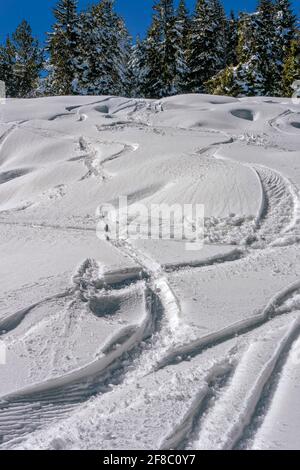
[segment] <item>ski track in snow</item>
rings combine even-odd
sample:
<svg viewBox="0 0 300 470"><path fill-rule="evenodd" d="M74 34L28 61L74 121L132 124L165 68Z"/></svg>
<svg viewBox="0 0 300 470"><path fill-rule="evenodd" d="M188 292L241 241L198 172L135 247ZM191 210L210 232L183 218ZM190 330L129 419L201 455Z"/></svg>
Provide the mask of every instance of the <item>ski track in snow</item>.
<svg viewBox="0 0 300 470"><path fill-rule="evenodd" d="M124 328L106 348L103 359L68 374L34 385L2 398L0 405L0 438L4 444L25 438L32 433L72 414L81 403L110 392L112 386L131 384L144 377L199 356L205 351L239 336L247 335L262 325L270 324L279 316L293 314L299 309L300 282L295 282L276 294L259 314L203 336L195 341L190 341L191 328L183 321L180 300L169 283L169 275L174 271L199 269L209 266L217 267L245 259L259 249L263 252L272 247L288 246L298 243L300 212L300 201L297 188L289 179L278 171L263 165L243 163L225 159L236 165L244 165L252 170L261 185L261 207L251 228L246 227L248 239L246 244L241 244L232 253L203 262L189 262L161 264L126 240L115 242L108 239L107 243L131 260L136 267L135 271L117 271L110 273L110 281L101 277L100 268L96 261L88 259L79 268L73 279L73 285L65 291L45 298L0 320L0 334L4 336L14 331L34 309L57 298L72 303L89 302L95 296L112 295L121 288L129 289L139 282L144 282L147 317L138 329ZM184 418L161 443L160 449L206 449L211 447L221 449L245 448L252 442L272 399L278 375L293 344L300 335L299 320L295 320L288 329L274 344L269 356L257 371L254 382L246 386L243 401L236 391L243 383L243 367L260 351L261 343L251 345L238 362L234 356L215 365L206 377L202 387ZM127 117L107 124L96 125L97 132L118 132L134 128L164 136L169 128L152 123L152 115L164 111L162 102L149 105L141 100L134 107L131 99L110 112L103 107L112 97L85 104L66 107L66 112L51 116L49 122L76 116L82 124L89 120L89 107L100 105L99 112L112 116L129 109ZM139 144L105 139L97 141L83 135L78 140L80 154L71 160L82 161L88 170L81 180L94 177L104 182L112 177L106 170L106 164L127 156L139 149ZM226 141L213 143L197 150L196 154L214 160L226 145L234 146L238 139L226 131L207 128L191 129L192 133L212 133L226 136ZM280 126L281 119L294 113L287 109L266 122L273 132L286 133ZM95 228L43 223L34 227L86 232ZM122 149L101 159L96 144L107 146L121 145ZM0 138L0 150L20 125L21 121L12 125ZM222 417L231 396L236 407L232 422ZM2 218L0 224L30 227L29 223ZM36 126L34 132L40 132Z"/></svg>
<svg viewBox="0 0 300 470"><path fill-rule="evenodd" d="M131 144L116 142L102 141L101 144L107 146L111 145L116 144L123 146L123 149L115 153L110 155L106 158L102 159L99 156L97 151L93 145L89 143L82 136L79 140L79 147L82 152L84 152L85 155L78 157L83 160L88 170L87 174L82 177L82 181L92 176L98 177L104 181L110 177L105 171L104 166L105 164L122 157L123 156L135 151L138 149L138 144Z"/></svg>
<svg viewBox="0 0 300 470"><path fill-rule="evenodd" d="M263 353L264 344L258 343L251 346L246 352L237 366L228 383L220 396L210 408L204 417L197 434L187 444L188 448L195 448L203 450L209 449L212 444L216 450L229 450L242 445L248 430L259 413L258 408L261 404L265 392L273 378L277 374L278 365L282 362L282 358L286 356L294 343L299 336L300 332L299 319L296 319L288 330L273 347L265 361L256 372L255 380L250 388L245 387L243 381L247 380L247 368L250 363L256 359L256 355L263 357ZM222 421L222 414L227 416Z"/></svg>

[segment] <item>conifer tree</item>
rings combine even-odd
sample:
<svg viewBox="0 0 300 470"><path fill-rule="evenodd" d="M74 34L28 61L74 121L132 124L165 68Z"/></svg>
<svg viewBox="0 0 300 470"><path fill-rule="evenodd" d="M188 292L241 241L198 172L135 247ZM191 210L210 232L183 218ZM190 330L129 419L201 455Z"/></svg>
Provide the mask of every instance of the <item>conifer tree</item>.
<svg viewBox="0 0 300 470"><path fill-rule="evenodd" d="M250 96L254 94L260 95L264 94L265 88L264 77L261 70L261 58L259 48L260 44L258 40L259 28L259 21L258 14L242 14L239 21L238 32L238 41L237 54L238 64L236 67L230 66L221 71L209 80L206 84L207 90L212 93L225 94L234 96L243 95Z"/></svg>
<svg viewBox="0 0 300 470"><path fill-rule="evenodd" d="M5 82L6 89L6 93L8 97L12 97L16 96L16 89L14 77L14 69L16 53L15 48L11 41L10 37L8 36L4 45L0 45L0 80Z"/></svg>
<svg viewBox="0 0 300 470"><path fill-rule="evenodd" d="M188 71L189 71L187 62L188 42L189 24L189 20L188 11L186 5L185 0L180 0L176 15L175 22L174 30L175 32L174 36L175 44L175 75L174 88L176 91L176 93L182 93L188 90Z"/></svg>
<svg viewBox="0 0 300 470"><path fill-rule="evenodd" d="M300 34L291 42L290 48L286 55L286 57L283 68L282 85L281 89L284 96L288 96L288 97L292 96L295 91L292 86L295 81L300 79Z"/></svg>
<svg viewBox="0 0 300 470"><path fill-rule="evenodd" d="M236 66L238 63L237 51L238 45L238 21L235 16L234 11L230 11L230 16L227 22L226 39L226 64L230 66L231 65Z"/></svg>
<svg viewBox="0 0 300 470"><path fill-rule="evenodd" d="M156 14L153 18L152 23L149 29L145 43L145 71L144 75L145 97L150 98L156 98L162 96L163 85L162 74L162 58L161 47L162 37L160 25Z"/></svg>
<svg viewBox="0 0 300 470"><path fill-rule="evenodd" d="M175 17L173 0L156 0L154 7L156 14L160 37L159 50L161 74L162 88L160 92L160 96L168 96L175 93L174 85L174 81L176 74L176 68L175 64L176 56L176 48Z"/></svg>
<svg viewBox="0 0 300 470"><path fill-rule="evenodd" d="M259 0L257 10L252 14L244 13L237 19L233 13L227 18L220 0L196 0L195 13L190 17L184 0L180 0L176 12L174 8L174 0L154 0L152 24L144 41L139 39L133 47L123 19L114 11L114 0L101 0L81 13L77 13L77 0L58 0L54 10L55 22L52 32L48 34L46 68L49 72L47 77L42 79L44 93L49 95L84 94L128 95L137 97L156 98L189 92L205 92L235 95L292 95L292 83L299 78L299 34L290 0ZM0 46L0 79L6 82L7 95L14 97L32 96L42 89L38 85L42 64L43 55L28 23L24 20L12 36L7 38L6 43Z"/></svg>
<svg viewBox="0 0 300 470"><path fill-rule="evenodd" d="M283 93L282 84L282 78L284 63L290 50L292 40L295 39L296 31L296 16L294 15L290 0L275 0L275 16L274 20L275 28L275 39L274 37L276 54L276 69L274 72L274 94L279 96Z"/></svg>
<svg viewBox="0 0 300 470"><path fill-rule="evenodd" d="M187 50L189 19L185 1L181 0L175 13L173 0L156 0L153 8L154 12L151 25L145 41L139 41L133 49L133 56L131 63L135 65L135 76L139 75L141 79L140 87L142 96L152 98L173 95L187 90L188 71L187 60Z"/></svg>
<svg viewBox="0 0 300 470"><path fill-rule="evenodd" d="M258 13L257 17L258 21L258 28L256 36L256 49L259 56L260 64L260 70L264 80L264 95L274 95L275 83L274 78L276 74L276 60L277 62L275 43L275 26L274 22L275 12L274 5L272 0L260 0L258 7Z"/></svg>
<svg viewBox="0 0 300 470"><path fill-rule="evenodd" d="M278 58L282 63L289 50L291 42L295 38L296 30L296 16L293 12L293 9L290 0L275 0L275 4L274 11L275 15L276 41L276 53L280 55Z"/></svg>
<svg viewBox="0 0 300 470"><path fill-rule="evenodd" d="M176 68L175 64L176 58L176 45L175 18L173 0L155 0L153 8L154 12L151 25L149 29L145 43L145 72L144 76L145 80L145 96L152 98L156 98L164 96L168 96L175 93L175 86Z"/></svg>
<svg viewBox="0 0 300 470"><path fill-rule="evenodd" d="M146 51L147 47L146 42L137 37L136 45L135 43L132 47L129 62L129 81L131 85L130 88L130 96L137 98L145 98L147 95L147 88L146 77L147 73L146 56Z"/></svg>
<svg viewBox="0 0 300 470"><path fill-rule="evenodd" d="M227 51L228 47L227 42L227 19L224 8L220 0L212 0L213 18L213 23L214 27L213 34L215 38L214 58L215 64L215 71L217 72L221 70L226 66L227 62Z"/></svg>
<svg viewBox="0 0 300 470"><path fill-rule="evenodd" d="M102 17L100 28L102 28L104 40L103 47L103 58L107 72L107 79L111 81L111 85L107 87L107 93L122 94L127 86L128 70L127 70L129 58L129 37L123 21L120 17L117 16L114 10L114 0L102 0L99 7Z"/></svg>
<svg viewBox="0 0 300 470"><path fill-rule="evenodd" d="M79 16L78 27L80 44L75 62L75 74L76 78L73 82L73 88L74 92L82 94L126 94L129 92L128 87L128 66L130 47L129 37L123 21L123 20L115 14L113 1L109 0L102 0L101 2L93 6Z"/></svg>
<svg viewBox="0 0 300 470"><path fill-rule="evenodd" d="M5 82L7 95L11 97L33 97L36 91L43 62L43 54L40 48L37 40L33 38L31 28L27 21L23 20L11 37L7 37L5 45L0 46L0 79Z"/></svg>
<svg viewBox="0 0 300 470"><path fill-rule="evenodd" d="M210 91L217 89L219 93L227 93L235 96L242 95L250 96L257 95L270 95L274 94L275 87L274 78L276 75L276 66L277 62L276 58L275 37L274 12L273 4L271 0L260 0L257 11L252 14L242 14L239 21L238 30L237 66L230 66L208 82L207 86Z"/></svg>
<svg viewBox="0 0 300 470"><path fill-rule="evenodd" d="M43 55L37 40L33 38L31 28L27 21L23 20L12 36L15 53L15 60L13 72L15 82L16 96L21 97L26 97L33 96L37 88L40 74L43 62Z"/></svg>
<svg viewBox="0 0 300 470"><path fill-rule="evenodd" d="M224 68L226 60L225 16L223 8L218 0L197 0L195 12L192 19L189 40L188 64L189 68L189 87L191 92L205 92L205 83L217 73Z"/></svg>
<svg viewBox="0 0 300 470"><path fill-rule="evenodd" d="M243 94L250 95L266 95L266 78L264 73L268 66L269 60L265 57L264 40L264 35L261 34L261 25L262 23L259 15L257 13L244 16L245 20L241 26L239 41L239 45L241 53L239 57L239 62L237 70L237 76L243 84ZM265 64L262 63L266 60Z"/></svg>
<svg viewBox="0 0 300 470"><path fill-rule="evenodd" d="M76 75L76 58L78 57L79 39L77 4L77 0L59 0L53 12L56 22L53 27L53 31L49 33L47 50L50 54L49 65L50 69L50 73L47 81L47 85L50 93L61 95L65 95L72 94L72 85Z"/></svg>

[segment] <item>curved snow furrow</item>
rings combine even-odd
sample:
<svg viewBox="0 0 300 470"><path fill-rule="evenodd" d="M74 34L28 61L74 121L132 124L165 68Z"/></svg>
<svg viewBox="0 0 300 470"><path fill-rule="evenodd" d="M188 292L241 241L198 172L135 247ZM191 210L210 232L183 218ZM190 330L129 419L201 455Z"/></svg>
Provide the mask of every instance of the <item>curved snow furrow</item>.
<svg viewBox="0 0 300 470"><path fill-rule="evenodd" d="M232 375L233 369L233 364L225 361L223 364L215 365L206 378L205 378L204 383L198 394L195 398L193 404L184 417L183 421L177 425L170 435L165 438L160 446L160 450L167 450L174 449L179 450L184 449L197 431L201 417L205 414L212 404L220 390L225 386Z"/></svg>
<svg viewBox="0 0 300 470"><path fill-rule="evenodd" d="M214 151L215 147L222 147L223 145L227 145L231 144L235 142L235 138L233 137L228 137L228 139L226 141L220 142L219 141L211 144L208 146L197 150L196 154L201 155ZM221 134L224 135L224 133L220 131Z"/></svg>
<svg viewBox="0 0 300 470"><path fill-rule="evenodd" d="M209 243L240 245L244 247L251 245L254 235L254 230L255 224L257 225L263 209L261 208L257 216L248 217L240 216L236 222L230 215L224 218L217 219L214 217L206 217L204 234L205 241ZM233 144L238 140L238 136L231 136L227 133L223 131L218 132L229 138L222 142L215 142L208 146L200 149L196 153L196 154L214 158L218 160L223 160L231 163L234 165L241 165L245 167L250 168L258 179L261 190L261 207L264 206L264 194L260 179L256 171L249 165L240 163L228 157L223 157L218 154L219 150L221 150L223 146ZM241 257L247 253L245 247L242 253L241 251Z"/></svg>
<svg viewBox="0 0 300 470"><path fill-rule="evenodd" d="M51 413L51 420L57 420L94 396L110 392L113 386L121 384L124 380L128 371L132 369L132 364L142 353L150 338L159 327L161 319L161 306L156 294L148 289L145 294L148 316L140 327L130 331L126 330L117 335L103 351L104 356L90 365L61 377L44 382L20 391L9 396L2 398L0 405L0 439L8 441L25 435L47 425L49 421L49 409ZM13 426L10 433L6 432L8 421L15 423L22 423L22 426Z"/></svg>
<svg viewBox="0 0 300 470"><path fill-rule="evenodd" d="M126 154L137 151L139 147L139 144L130 144L118 142L105 142L103 143L119 144L125 147L120 151L108 157L101 162L102 164L103 165L119 158Z"/></svg>
<svg viewBox="0 0 300 470"><path fill-rule="evenodd" d="M257 165L243 164L252 169L258 177L261 187L261 206L258 214L255 220L255 231L250 230L248 235L249 245L255 248L264 248L268 245L275 245L278 243L282 245L289 244L297 241L297 237L292 238L293 234L292 232L300 222L300 198L298 190L295 187L287 178L278 172L268 167L261 165ZM200 153L210 153L216 146L220 148L224 145L230 144L235 142L238 138L232 137L225 142L218 144L216 143L204 149L200 150ZM291 111L286 111L280 115L281 117L291 113ZM233 163L237 163L229 158L225 158ZM216 153L211 154L217 158ZM287 235L284 239L283 235Z"/></svg>
<svg viewBox="0 0 300 470"><path fill-rule="evenodd" d="M50 117L50 118L47 120L51 122L54 121L61 119L65 117L70 118L68 117L76 116L76 113L59 113L61 114L56 114Z"/></svg>
<svg viewBox="0 0 300 470"><path fill-rule="evenodd" d="M116 109L116 110L111 113L112 115L116 114L125 110L127 110L133 107L133 106L136 107L136 100L131 98L124 102L123 102L121 106ZM130 114L131 112L127 113Z"/></svg>
<svg viewBox="0 0 300 470"><path fill-rule="evenodd" d="M27 315L35 309L39 307L48 302L64 298L70 297L74 297L82 285L82 284L88 280L86 279L91 277L91 270L97 271L94 277L98 279L99 267L93 264L93 260L86 260L78 267L77 272L73 277L72 280L74 286L69 288L62 292L42 299L35 303L10 315L4 316L6 317L0 319L0 336L8 333L18 327Z"/></svg>
<svg viewBox="0 0 300 470"><path fill-rule="evenodd" d="M131 367L129 372L125 377L126 381L131 382L150 373L154 370L157 363L167 352L171 344L177 344L185 333L184 325L181 325L181 310L179 302L175 294L169 285L167 277L161 266L149 256L131 245L128 241L109 242L123 254L127 255L136 263L140 266L148 279L147 282L149 288L157 296L156 305L154 311L156 317L160 318L147 342L136 357L132 357Z"/></svg>
<svg viewBox="0 0 300 470"><path fill-rule="evenodd" d="M299 210L300 202L296 191L288 179L275 171L263 166L255 166L254 168L260 180L263 191L262 205L259 216L256 222L256 235L257 241L254 242L254 247L269 244L274 244L285 234L293 229L299 221Z"/></svg>
<svg viewBox="0 0 300 470"><path fill-rule="evenodd" d="M159 335L154 338L152 349L146 352L142 357L142 362L135 364L135 373L139 375L141 373L145 375L154 371L159 370L167 366L186 360L199 354L205 349L210 348L231 339L238 334L244 334L256 328L267 321L273 309L273 301L278 301L277 296L260 315L236 323L225 328L220 331L214 332L201 338L195 342L187 344L188 332L188 328L183 327L179 329L181 312L179 303L166 278L162 266L152 260L149 256L133 247L127 242L115 244L122 252L126 252L129 256L141 265L148 274L150 279L154 281L153 285L155 289L159 291L167 324L162 329ZM165 289L161 290L155 283L159 279L165 279ZM282 194L275 180L275 194ZM162 299L161 292L167 293L166 297ZM289 295L289 290L283 293Z"/></svg>
<svg viewBox="0 0 300 470"><path fill-rule="evenodd" d="M280 119L284 118L292 114L298 114L300 113L296 113L289 109L285 111L284 111L274 118L268 121L268 125L272 128L276 130L278 132L285 134L292 134L287 131L280 128L280 124L279 123Z"/></svg>
<svg viewBox="0 0 300 470"><path fill-rule="evenodd" d="M12 133L17 127L18 125L19 124L15 123L0 136L0 149L1 147Z"/></svg>
<svg viewBox="0 0 300 470"><path fill-rule="evenodd" d="M300 333L300 321L298 317L283 335L277 332L276 337L268 341L263 340L252 343L242 358L228 386L204 418L197 437L190 442L188 448L200 450L230 450L236 447L238 442L243 442L245 433L256 414L258 404L262 402L265 389L278 371L278 365L285 356Z"/></svg>
<svg viewBox="0 0 300 470"><path fill-rule="evenodd" d="M53 224L44 224L20 222L3 220L0 219L0 225L3 225L16 226L33 228L42 229L49 229L65 231L69 231L90 232L94 232L96 228L92 227L68 226L64 226ZM7 211L3 211L1 212L5 212Z"/></svg>
<svg viewBox="0 0 300 470"><path fill-rule="evenodd" d="M231 339L238 335L243 335L252 331L277 316L289 313L298 308L298 303L295 307L292 303L289 308L284 308L285 303L293 296L300 291L300 282L298 281L278 293L272 298L263 311L259 314L242 321L237 322L222 329L202 337L198 340L191 343L187 343L168 353L157 365L155 369L157 371L171 365L175 365L181 362L190 360L190 359L199 355L205 350L214 347Z"/></svg>
<svg viewBox="0 0 300 470"><path fill-rule="evenodd" d="M136 344L141 342L144 338L144 335L148 336L147 328L148 324L145 322L141 327L134 330L128 339L128 336L122 345L117 344L120 337L118 334L113 341L118 347L116 348L110 348L108 354L103 353L103 355L100 359L96 360L88 365L59 377L47 380L41 383L27 387L4 397L1 398L4 400L8 400L20 397L32 396L39 393L46 392L75 383L79 381L87 379L101 373L107 369L108 369L111 364L122 356L126 352L130 351Z"/></svg>
<svg viewBox="0 0 300 470"><path fill-rule="evenodd" d="M220 256L220 255L213 256L206 260L201 261L176 263L172 264L172 263L163 264L162 267L164 271L168 273L177 272L183 270L192 269L211 266L224 263L236 261L240 259L246 254L240 249L235 248L228 253Z"/></svg>
<svg viewBox="0 0 300 470"><path fill-rule="evenodd" d="M134 262L141 266L148 275L152 278L156 278L162 275L163 273L161 265L154 260L150 256L138 249L134 247L128 241L122 240L115 242L111 242L114 247L118 249L122 253L128 255Z"/></svg>
<svg viewBox="0 0 300 470"><path fill-rule="evenodd" d="M70 288L63 292L43 299L42 300L3 318L1 318L0 323L0 336L8 333L18 327L24 319L31 311L47 302L53 301L53 300L65 298L71 296L75 292Z"/></svg>
<svg viewBox="0 0 300 470"><path fill-rule="evenodd" d="M109 350L109 355L104 353L100 358L89 364L62 376L47 380L39 384L33 385L2 398L6 400L6 399L30 395L65 386L93 376L102 373L115 361L120 358L123 354L128 352L149 336L150 325L152 325L152 308L153 302L149 295L149 291L145 291L145 299L147 314L147 316L143 322L133 330L131 335L125 339L125 341L121 344L117 344L120 337L119 333L111 342L118 346L118 347Z"/></svg>
<svg viewBox="0 0 300 470"><path fill-rule="evenodd" d="M250 420L244 428L239 439L234 446L234 449L248 449L252 447L252 444L264 421L267 416L284 370L286 366L291 351L295 343L299 341L300 333L300 329L299 320L294 321L298 326L291 335L290 339L286 343L282 349L282 351L277 360L273 370L265 384Z"/></svg>
<svg viewBox="0 0 300 470"><path fill-rule="evenodd" d="M115 98L111 96L110 96L100 100L89 103L79 105L69 106L68 106L64 109L69 112L74 110L77 109L77 110L81 108L95 105L101 103L109 101L109 100Z"/></svg>
<svg viewBox="0 0 300 470"><path fill-rule="evenodd" d="M117 121L104 125L96 125L96 129L100 132L106 132L104 131L115 132L122 131L128 128L133 128L137 130L141 130L164 136L166 135L166 132L169 128L166 126L161 126L157 125L153 126L151 124L140 121ZM177 128L184 131L186 129ZM174 128L171 129L174 130Z"/></svg>
<svg viewBox="0 0 300 470"><path fill-rule="evenodd" d="M116 121L103 125L97 125L95 126L98 132L113 131L118 131L123 130L126 128L137 128L143 130L147 129L148 125L142 122L129 121L125 121L121 120L120 121Z"/></svg>
<svg viewBox="0 0 300 470"><path fill-rule="evenodd" d="M88 171L81 179L82 181L93 176L100 178L104 181L109 177L104 171L101 162L97 157L97 152L95 148L91 144L86 141L84 137L80 137L79 142L79 147L81 151L85 152L83 161Z"/></svg>
<svg viewBox="0 0 300 470"><path fill-rule="evenodd" d="M133 260L143 267L143 270L148 274L150 282L152 281L154 291L156 292L160 299L164 309L164 315L167 321L167 327L171 332L175 332L180 324L181 310L179 302L174 292L170 286L167 277L160 264L153 260L150 256L133 246L128 242L125 241L114 244L123 254L126 253Z"/></svg>
<svg viewBox="0 0 300 470"><path fill-rule="evenodd" d="M94 146L86 141L85 137L80 137L79 142L79 147L81 151L85 152L84 156L79 158L83 160L88 170L88 173L82 177L82 180L86 179L92 176L100 177L103 180L109 179L109 175L104 171L104 165L125 155L135 151L139 148L139 144L130 144L122 142L110 141L104 141L100 143L107 145L114 145L118 144L122 146L122 150L119 151L110 155L106 158L102 160L98 156L98 152Z"/></svg>

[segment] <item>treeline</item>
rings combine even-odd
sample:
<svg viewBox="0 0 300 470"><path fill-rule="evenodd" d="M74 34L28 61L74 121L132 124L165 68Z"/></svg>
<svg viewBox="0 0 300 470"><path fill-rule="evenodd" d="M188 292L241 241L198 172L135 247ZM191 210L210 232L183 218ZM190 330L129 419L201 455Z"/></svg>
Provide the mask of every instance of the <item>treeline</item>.
<svg viewBox="0 0 300 470"><path fill-rule="evenodd" d="M80 94L98 95L102 94L157 98L182 93L208 93L238 96L245 95L291 96L293 92L292 85L295 80L300 78L300 37L297 21L290 0L260 0L255 13L242 13L237 17L232 13L228 18L220 0L197 0L194 12L189 13L184 0L175 9L174 0L154 0L152 23L144 40L137 39L134 46L123 19L114 10L114 0L102 0L82 12L78 11L77 0L59 0L54 11L55 22L51 32L47 34L46 47L42 50L33 35L28 23L24 20L12 36L8 36L5 44L0 46L0 80L5 81L8 96L15 97Z"/></svg>

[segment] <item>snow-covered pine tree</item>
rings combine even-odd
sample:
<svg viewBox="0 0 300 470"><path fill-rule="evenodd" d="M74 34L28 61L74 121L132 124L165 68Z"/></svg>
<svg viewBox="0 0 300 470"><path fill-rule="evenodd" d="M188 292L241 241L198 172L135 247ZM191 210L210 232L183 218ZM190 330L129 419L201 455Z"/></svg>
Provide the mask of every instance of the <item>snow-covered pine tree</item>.
<svg viewBox="0 0 300 470"><path fill-rule="evenodd" d="M175 13L173 0L156 0L154 7L154 14L151 26L144 44L146 57L144 78L147 97L157 97L168 96L190 90L187 85L189 78L187 60L188 62L189 18L185 2L181 0Z"/></svg>
<svg viewBox="0 0 300 470"><path fill-rule="evenodd" d="M47 87L49 92L58 95L65 95L72 94L72 84L76 74L76 58L78 57L79 39L77 4L77 0L59 0L53 12L56 22L51 33L48 33L48 39L47 50L50 54L49 63L50 72L47 81Z"/></svg>
<svg viewBox="0 0 300 470"><path fill-rule="evenodd" d="M188 65L189 67L189 87L191 92L206 92L205 83L221 70L224 68L226 60L226 40L225 33L226 27L224 10L219 0L197 0L196 7L191 23L189 38Z"/></svg>
<svg viewBox="0 0 300 470"><path fill-rule="evenodd" d="M265 53L268 49L268 43L264 44L265 34L262 30L263 22L259 11L251 14L242 14L239 24L238 37L239 37L238 48L238 65L233 72L234 80L239 90L238 94L249 96L258 95L265 95L267 91L266 84L265 70L268 68L269 60ZM265 59L266 63L262 64Z"/></svg>
<svg viewBox="0 0 300 470"><path fill-rule="evenodd" d="M293 11L292 5L290 0L275 0L275 5L274 10L275 14L276 40L276 53L279 54L278 58L283 62L284 59L289 50L291 42L295 38L296 32L296 16Z"/></svg>
<svg viewBox="0 0 300 470"><path fill-rule="evenodd" d="M188 62L189 72L189 76L188 80L189 84L189 91L194 92L203 91L204 82L211 77L205 77L205 67L206 57L209 53L206 43L206 33L205 29L206 25L206 19L209 17L207 0L197 0L195 11L192 17L189 38Z"/></svg>
<svg viewBox="0 0 300 470"><path fill-rule="evenodd" d="M7 37L5 44L0 46L0 79L5 82L7 95L11 97L33 97L36 91L43 62L43 54L36 39L32 35L32 31L30 26L27 21L23 20L11 37Z"/></svg>
<svg viewBox="0 0 300 470"><path fill-rule="evenodd" d="M131 85L130 88L130 96L137 98L142 98L146 97L147 93L146 78L147 74L146 53L147 46L145 41L140 39L140 37L137 37L136 43L132 46L130 55L129 66L129 80Z"/></svg>
<svg viewBox="0 0 300 470"><path fill-rule="evenodd" d="M129 66L130 55L132 44L132 37L130 36L124 21L122 17L118 17L118 23L117 21L118 31L118 39L117 58L116 65L117 63L118 81L118 87L117 92L119 88L118 94L125 96L129 96L131 91L130 75Z"/></svg>
<svg viewBox="0 0 300 470"><path fill-rule="evenodd" d="M15 48L11 41L10 37L8 36L4 45L0 45L0 80L5 82L6 89L6 93L8 97L15 97L17 94L16 86L14 78L14 68L16 53Z"/></svg>
<svg viewBox="0 0 300 470"><path fill-rule="evenodd" d="M227 25L227 19L223 5L220 0L212 0L213 18L213 23L214 27L213 34L215 38L214 60L215 66L215 73L221 71L226 66L227 62Z"/></svg>
<svg viewBox="0 0 300 470"><path fill-rule="evenodd" d="M296 18L290 0L275 0L275 17L274 21L275 27L275 39L276 61L276 68L274 78L274 94L279 96L283 94L282 83L283 66L289 52L292 40L295 39L296 31Z"/></svg>
<svg viewBox="0 0 300 470"><path fill-rule="evenodd" d="M126 94L126 90L128 89L128 66L130 49L129 38L124 22L114 11L114 0L103 0L100 4L100 9L102 16L102 22L101 26L103 34L103 51L105 54L103 57L107 70L106 75L108 82L106 89L103 88L102 93L119 95Z"/></svg>
<svg viewBox="0 0 300 470"><path fill-rule="evenodd" d="M256 40L258 28L257 14L241 14L238 27L238 42L237 53L238 65L235 67L231 65L221 71L213 77L206 83L206 87L209 92L215 94L236 96L241 95L250 96L254 94L262 94L264 91L263 77L260 70L260 57L256 49Z"/></svg>
<svg viewBox="0 0 300 470"><path fill-rule="evenodd" d="M153 7L154 15L153 13L152 23L150 27L144 44L145 48L145 71L144 76L145 96L151 98L157 98L170 95L175 93L174 85L176 72L175 65L176 46L175 41L176 37L175 32L175 18L173 0L156 0Z"/></svg>
<svg viewBox="0 0 300 470"><path fill-rule="evenodd" d="M33 38L31 28L27 21L23 20L12 36L15 53L15 61L13 69L13 74L15 82L16 96L21 97L29 97L34 95L38 85L39 78L43 63L43 54L40 48L37 40Z"/></svg>
<svg viewBox="0 0 300 470"><path fill-rule="evenodd" d="M231 65L228 66L213 77L205 84L207 92L212 94L219 95L239 96L248 93L248 91L245 87L245 83L241 79L240 69L240 65L235 67Z"/></svg>
<svg viewBox="0 0 300 470"><path fill-rule="evenodd" d="M155 0L154 9L156 13L158 27L160 31L160 36L161 40L159 46L160 64L161 70L160 69L162 86L159 96L167 96L177 93L174 87L174 83L176 75L175 59L176 55L176 43L175 20L174 4L172 0Z"/></svg>
<svg viewBox="0 0 300 470"><path fill-rule="evenodd" d="M258 19L258 27L256 37L256 50L260 60L260 70L264 80L264 95L273 95L276 85L274 80L276 73L276 63L277 59L276 55L275 38L275 26L274 22L275 12L274 5L272 0L259 0L257 19Z"/></svg>
<svg viewBox="0 0 300 470"><path fill-rule="evenodd" d="M110 69L111 65L110 58L106 58L109 51L106 50L108 34L103 22L107 22L107 10L104 17L104 3L101 2L88 8L88 10L80 14L78 23L79 43L79 52L75 61L75 78L72 83L72 89L74 93L83 95L94 94L109 94L108 90L112 89L113 85L113 80L112 73Z"/></svg>
<svg viewBox="0 0 300 470"><path fill-rule="evenodd" d="M274 78L276 63L274 41L275 30L274 25L274 15L273 4L271 0L261 0L257 12L250 14L245 13L240 16L238 31L238 43L237 54L238 64L236 67L230 66L211 79L207 84L208 91L214 92L216 88L221 95L223 93L235 96L242 95L250 96L261 95L271 95L274 88Z"/></svg>
<svg viewBox="0 0 300 470"><path fill-rule="evenodd" d="M101 2L93 6L79 16L78 27L80 42L78 55L76 58L75 79L73 82L73 91L82 94L116 94L120 95L128 93L128 65L130 45L128 34L123 21L116 14L114 10L114 2L111 0L102 0Z"/></svg>
<svg viewBox="0 0 300 470"><path fill-rule="evenodd" d="M295 90L291 87L296 80L300 80L300 32L298 35L291 43L285 59L283 69L282 84L281 88L283 95L288 97L292 96Z"/></svg>
<svg viewBox="0 0 300 470"><path fill-rule="evenodd" d="M174 27L175 53L175 75L174 88L176 91L176 93L185 93L188 89L188 70L189 72L187 61L188 42L189 24L189 18L188 11L186 5L185 0L180 0L176 15Z"/></svg>
<svg viewBox="0 0 300 470"><path fill-rule="evenodd" d="M162 96L162 92L164 85L162 77L162 60L163 62L161 45L162 41L162 34L159 21L157 15L154 15L151 26L148 31L147 37L144 44L145 48L145 66L144 77L145 97L150 98L157 98Z"/></svg>
<svg viewBox="0 0 300 470"><path fill-rule="evenodd" d="M237 51L238 45L238 20L235 16L234 11L231 11L227 22L226 35L226 64L230 66L231 65L236 66L238 63Z"/></svg>

